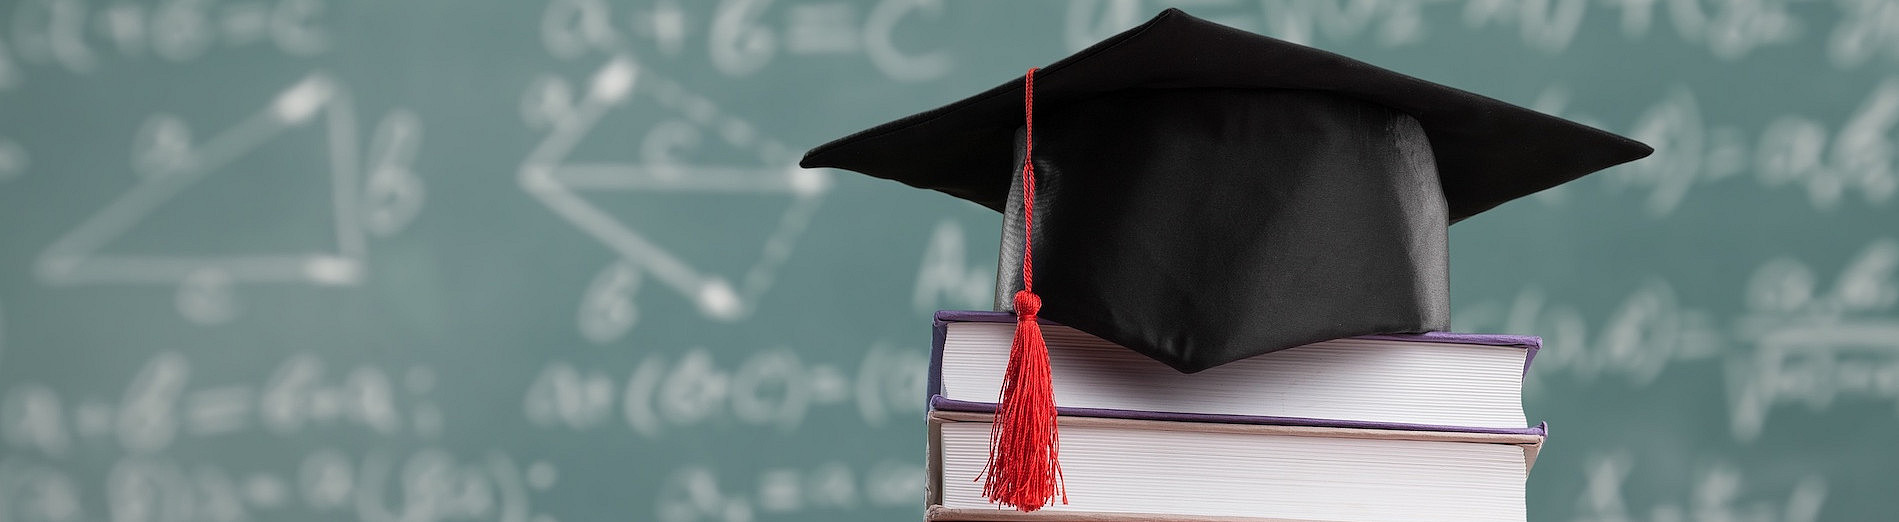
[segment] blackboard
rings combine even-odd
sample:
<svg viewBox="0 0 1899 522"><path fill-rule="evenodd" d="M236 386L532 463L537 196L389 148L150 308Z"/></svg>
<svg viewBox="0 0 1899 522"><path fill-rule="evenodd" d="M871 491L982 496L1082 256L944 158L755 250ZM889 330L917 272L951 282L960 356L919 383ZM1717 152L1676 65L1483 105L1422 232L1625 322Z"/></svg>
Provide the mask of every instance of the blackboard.
<svg viewBox="0 0 1899 522"><path fill-rule="evenodd" d="M921 514L922 386L930 311L989 306L999 217L973 205L852 174L794 167L806 147L983 90L1140 22L1167 6L1159 2L538 0L527 2L288 0L9 0L0 5L0 522L317 520L570 522L587 520L754 521L912 520ZM1528 411L1554 431L1529 484L1533 520L1780 521L1882 519L1899 506L1899 207L1899 4L1877 0L1195 0L1178 5L1200 17L1313 45L1625 134L1657 146L1655 157L1507 205L1452 228L1453 316L1457 330L1538 334L1548 341L1526 386Z"/></svg>

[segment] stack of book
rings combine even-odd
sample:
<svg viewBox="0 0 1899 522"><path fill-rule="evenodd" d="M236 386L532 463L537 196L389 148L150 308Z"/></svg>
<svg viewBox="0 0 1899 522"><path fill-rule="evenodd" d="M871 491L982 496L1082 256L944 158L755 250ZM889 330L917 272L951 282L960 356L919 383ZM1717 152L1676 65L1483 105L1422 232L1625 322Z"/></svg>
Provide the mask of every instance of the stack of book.
<svg viewBox="0 0 1899 522"><path fill-rule="evenodd" d="M992 504L983 498L981 477L988 458L990 428L1015 325L1009 313L938 311L929 379L929 521L1068 520L1072 521L1417 520L1525 520L1525 479L1547 432L1544 425L1529 426L1521 405L1521 380L1541 342L1536 337L1439 333L1370 336L1334 340L1278 351L1186 375L1132 351L1072 329L1044 322L1060 428L1060 457L1067 498L1028 514Z"/></svg>

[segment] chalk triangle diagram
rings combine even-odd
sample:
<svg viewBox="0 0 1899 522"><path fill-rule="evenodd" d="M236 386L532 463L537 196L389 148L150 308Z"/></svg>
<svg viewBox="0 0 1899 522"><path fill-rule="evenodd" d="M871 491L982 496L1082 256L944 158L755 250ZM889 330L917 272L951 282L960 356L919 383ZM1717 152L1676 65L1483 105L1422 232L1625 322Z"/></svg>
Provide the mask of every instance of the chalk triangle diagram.
<svg viewBox="0 0 1899 522"><path fill-rule="evenodd" d="M722 321L737 321L749 315L767 290L830 188L829 172L798 168L790 148L754 131L758 127L721 111L713 101L622 56L612 59L595 71L569 108L550 123L551 131L522 164L518 179L524 190L565 220L616 253L619 261L597 276L583 301L581 329L590 340L604 343L623 335L632 319L623 317L617 327L590 327L586 307L594 306L603 286L622 285L627 294L644 279L660 283L690 301L702 316ZM608 212L581 194L642 193L672 198L740 195L786 197L790 201L742 275L732 280L688 259L678 247L668 248L652 240L655 231L642 232L640 223ZM579 161L570 157L581 140L617 109L626 108L637 100L675 114L727 148L756 154L748 165L711 165L642 161L608 162ZM621 296L622 313L631 314L631 296Z"/></svg>
<svg viewBox="0 0 1899 522"><path fill-rule="evenodd" d="M351 103L341 85L321 72L307 76L278 93L266 106L161 165L140 179L139 184L106 205L45 249L38 258L35 275L43 283L57 285L110 284L183 284L208 278L221 283L303 283L315 285L355 285L360 279L367 246L356 212L359 178L354 116ZM234 170L226 167L298 128L318 127L327 148L336 244L296 253L252 253L207 255L117 254L102 251L183 192L208 180L212 174Z"/></svg>

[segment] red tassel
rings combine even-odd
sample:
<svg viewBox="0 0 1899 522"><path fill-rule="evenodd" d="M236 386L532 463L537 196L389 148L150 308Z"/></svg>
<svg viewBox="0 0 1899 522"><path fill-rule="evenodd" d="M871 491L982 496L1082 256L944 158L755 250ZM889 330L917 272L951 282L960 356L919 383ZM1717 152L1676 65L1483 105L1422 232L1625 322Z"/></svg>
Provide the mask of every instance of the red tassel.
<svg viewBox="0 0 1899 522"><path fill-rule="evenodd" d="M1056 410L1052 392L1048 354L1036 317L1041 304L1038 296L1029 290L1016 292L1014 299L1017 323L999 405L992 427L990 456L985 475L984 494L990 501L1012 506L1024 512L1036 511L1058 497L1064 505L1067 501L1059 463L1059 445Z"/></svg>
<svg viewBox="0 0 1899 522"><path fill-rule="evenodd" d="M992 502L1008 505L1025 512L1035 511L1057 498L1066 505L1067 499L1059 462L1059 440L1048 353L1037 319L1042 300L1033 292L1032 229L1035 194L1035 177L1032 160L1033 142L1033 98L1035 69L1030 69L1025 78L1025 160L1023 168L1024 210L1024 238L1022 269L1023 289L1013 296L1017 324L998 406L992 427L989 459L984 474L984 496Z"/></svg>

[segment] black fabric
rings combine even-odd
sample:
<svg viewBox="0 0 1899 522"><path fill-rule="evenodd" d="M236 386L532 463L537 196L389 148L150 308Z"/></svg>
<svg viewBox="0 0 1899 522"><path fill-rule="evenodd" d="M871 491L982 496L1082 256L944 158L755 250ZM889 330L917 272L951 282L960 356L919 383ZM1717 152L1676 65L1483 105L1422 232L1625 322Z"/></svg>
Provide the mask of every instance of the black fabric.
<svg viewBox="0 0 1899 522"><path fill-rule="evenodd" d="M1042 316L1124 345L1187 373L1309 342L1358 335L1439 330L1448 327L1447 230L1449 224L1522 196L1649 154L1652 149L1632 140L1442 85L1433 84L1326 52L1226 27L1170 9L1148 22L1040 70L1036 77L1035 163L1038 176L1034 248L1036 292L1043 298ZM801 166L843 168L963 198L1006 213L996 307L1005 310L1020 281L1023 81L1018 78L979 95L842 138L807 152Z"/></svg>
<svg viewBox="0 0 1899 522"><path fill-rule="evenodd" d="M1633 140L1457 89L1428 82L1324 51L1209 22L1170 8L1149 21L1039 70L1037 77L1037 103L1059 103L1127 89L1204 88L1265 88L1319 90L1357 98L1409 113L1420 122L1432 143L1452 222L1595 171L1646 156L1653 150ZM801 166L842 168L948 194L1002 211L1012 170L1012 132L1022 124L1023 80L1019 77L973 97L878 126L817 147L804 156Z"/></svg>
<svg viewBox="0 0 1899 522"><path fill-rule="evenodd" d="M1126 346L1184 372L1194 372L1250 356L1323 340L1365 334L1442 330L1448 326L1447 212L1430 148L1415 119L1391 109L1340 96L1310 91L1260 90L1131 91L1075 103L1038 107L1035 152L1037 180L1034 258L1036 289L1043 299L1042 316ZM1006 309L1021 280L1021 195L1019 172L1009 194L999 266L998 309Z"/></svg>

